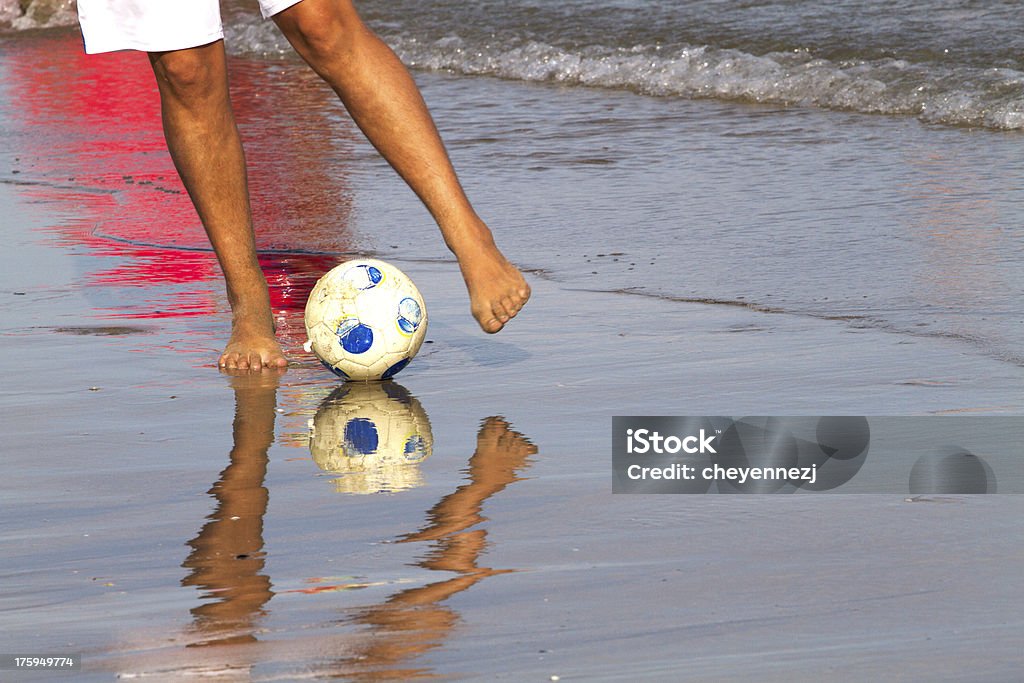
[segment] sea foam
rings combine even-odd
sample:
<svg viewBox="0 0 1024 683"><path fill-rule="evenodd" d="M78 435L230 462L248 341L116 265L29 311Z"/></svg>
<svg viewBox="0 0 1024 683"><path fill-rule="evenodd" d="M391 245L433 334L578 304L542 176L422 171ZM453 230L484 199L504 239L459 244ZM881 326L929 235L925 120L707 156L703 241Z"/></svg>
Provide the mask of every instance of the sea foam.
<svg viewBox="0 0 1024 683"><path fill-rule="evenodd" d="M399 35L390 42L409 66L467 74L479 74L511 79L630 90L641 94L663 97L710 98L745 102L808 106L872 114L913 115L926 122L1010 130L1024 128L1024 73L1016 70L920 64L893 58L836 62L815 57L806 51L778 52L756 55L737 50L697 46L666 50L656 45L639 45L629 48L609 48L595 45L572 51L536 41L516 46L469 45L455 36L428 43Z"/></svg>

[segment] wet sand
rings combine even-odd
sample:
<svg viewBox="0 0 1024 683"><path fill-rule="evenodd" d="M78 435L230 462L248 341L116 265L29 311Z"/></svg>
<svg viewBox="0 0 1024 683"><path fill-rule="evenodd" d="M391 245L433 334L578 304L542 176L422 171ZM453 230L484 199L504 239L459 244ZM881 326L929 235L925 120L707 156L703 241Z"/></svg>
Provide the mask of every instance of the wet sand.
<svg viewBox="0 0 1024 683"><path fill-rule="evenodd" d="M83 653L86 664L75 680L264 680L417 678L484 680L803 680L885 678L1006 681L1021 668L1021 496L611 496L610 417L634 414L1021 414L1023 369L940 337L911 337L819 318L577 289L533 273L534 301L506 332L491 338L476 330L454 263L384 254L417 280L430 310L429 344L397 381L408 393L360 398L381 421L430 433L430 456L374 478L353 464L342 474L322 471L309 447L309 420L344 420L353 400L332 397L336 380L299 351L298 305L327 257L277 253L265 257L293 366L282 376L229 377L212 367L227 328L226 305L208 253L185 251L195 227L189 222L168 248L108 239L104 215L126 230L144 194L107 193L94 182L55 181L35 147L22 144L0 154L0 206L6 248L0 273L6 383L0 393L0 420L5 436L0 504L0 629L3 652ZM118 169L97 175L118 188L127 183Z"/></svg>
<svg viewBox="0 0 1024 683"><path fill-rule="evenodd" d="M25 202L22 186L1 184L9 237L33 268L4 267L6 384L3 394L4 456L2 617L5 649L84 653L83 680L179 679L218 674L229 680L438 676L460 679L562 679L811 680L889 675L1002 681L1019 669L1020 500L1018 496L949 496L908 503L900 496L707 497L610 495L608 429L613 414L804 411L865 412L1017 410L1000 402L1005 390L969 378L992 376L991 359L957 357L941 339L902 344L893 335L750 311L572 291L534 277L535 301L510 330L493 339L474 331L453 264L406 262L431 305L430 345L399 379L428 415L434 452L417 467L416 487L390 494L356 495L319 470L306 447L307 423L336 386L331 377L303 358L281 377L230 378L209 367L225 318L147 321L130 330L108 328L89 306L64 248L41 244L31 227L55 220L66 205ZM906 381L932 377L937 363L962 380L953 388ZM622 320L666 322L641 334L619 336ZM574 311L575 332L562 324L567 306Z"/></svg>

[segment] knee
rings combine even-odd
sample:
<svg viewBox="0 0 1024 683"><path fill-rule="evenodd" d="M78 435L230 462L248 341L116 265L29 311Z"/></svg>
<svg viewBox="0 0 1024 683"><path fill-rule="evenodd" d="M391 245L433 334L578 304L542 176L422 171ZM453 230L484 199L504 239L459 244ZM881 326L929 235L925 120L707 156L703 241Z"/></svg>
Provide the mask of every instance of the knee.
<svg viewBox="0 0 1024 683"><path fill-rule="evenodd" d="M151 60L161 93L169 93L181 99L191 99L208 96L219 90L218 85L224 76L218 70L214 60L208 58L198 50L182 50L151 55Z"/></svg>
<svg viewBox="0 0 1024 683"><path fill-rule="evenodd" d="M352 7L344 3L332 3L326 11L310 12L296 16L287 24L280 24L286 36L305 60L316 68L320 65L332 63L339 59L347 59L357 48L359 39L369 32Z"/></svg>

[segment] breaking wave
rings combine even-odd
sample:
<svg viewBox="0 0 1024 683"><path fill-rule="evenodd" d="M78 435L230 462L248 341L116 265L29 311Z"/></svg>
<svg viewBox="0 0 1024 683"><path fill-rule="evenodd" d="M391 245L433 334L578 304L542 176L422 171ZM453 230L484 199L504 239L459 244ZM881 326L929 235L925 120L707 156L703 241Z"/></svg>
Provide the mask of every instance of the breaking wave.
<svg viewBox="0 0 1024 683"><path fill-rule="evenodd" d="M471 45L454 36L427 43L401 36L390 41L405 63L413 67L520 80L631 90L646 95L666 97L709 98L756 103L811 106L872 114L912 115L930 123L1015 130L1024 128L1024 72L1007 68L980 68L915 63L898 59L835 61L814 57L806 51L778 52L756 55L737 50L697 46L668 50L655 46L639 45L628 48L587 47L580 50L569 50L534 41L510 48L487 45Z"/></svg>
<svg viewBox="0 0 1024 683"><path fill-rule="evenodd" d="M740 50L699 45L667 47L653 43L614 48L597 44L568 48L544 42L514 39L468 40L456 35L430 40L404 32L389 34L386 28L381 35L411 68L527 81L630 90L645 95L664 97L707 98L742 102L807 106L869 114L910 115L929 123L1006 130L1024 130L1024 72L1010 67L988 68L945 62L918 62L898 58L831 60L817 57L807 50L754 54ZM226 27L229 46L234 51L278 56L290 52L285 40L267 23L243 19Z"/></svg>

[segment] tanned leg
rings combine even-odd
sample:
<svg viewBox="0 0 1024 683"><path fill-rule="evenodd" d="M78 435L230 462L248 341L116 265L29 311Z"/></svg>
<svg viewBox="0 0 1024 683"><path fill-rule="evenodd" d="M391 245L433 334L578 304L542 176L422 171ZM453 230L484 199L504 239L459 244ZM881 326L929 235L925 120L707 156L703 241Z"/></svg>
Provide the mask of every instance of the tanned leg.
<svg viewBox="0 0 1024 683"><path fill-rule="evenodd" d="M275 337L267 286L256 256L248 194L245 159L230 103L223 41L218 41L201 47L149 54L161 96L163 126L168 148L180 176L194 204L224 273L233 316L231 337L219 360L219 365L224 368L261 370L264 366L282 367L288 364Z"/></svg>
<svg viewBox="0 0 1024 683"><path fill-rule="evenodd" d="M274 20L297 51L326 82L331 85L368 139L421 199L437 223L449 248L456 256L470 295L472 313L485 332L498 332L525 304L531 292L521 273L500 253L487 226L476 214L463 191L437 131L415 83L396 55L362 22L350 0L304 0L274 16Z"/></svg>

